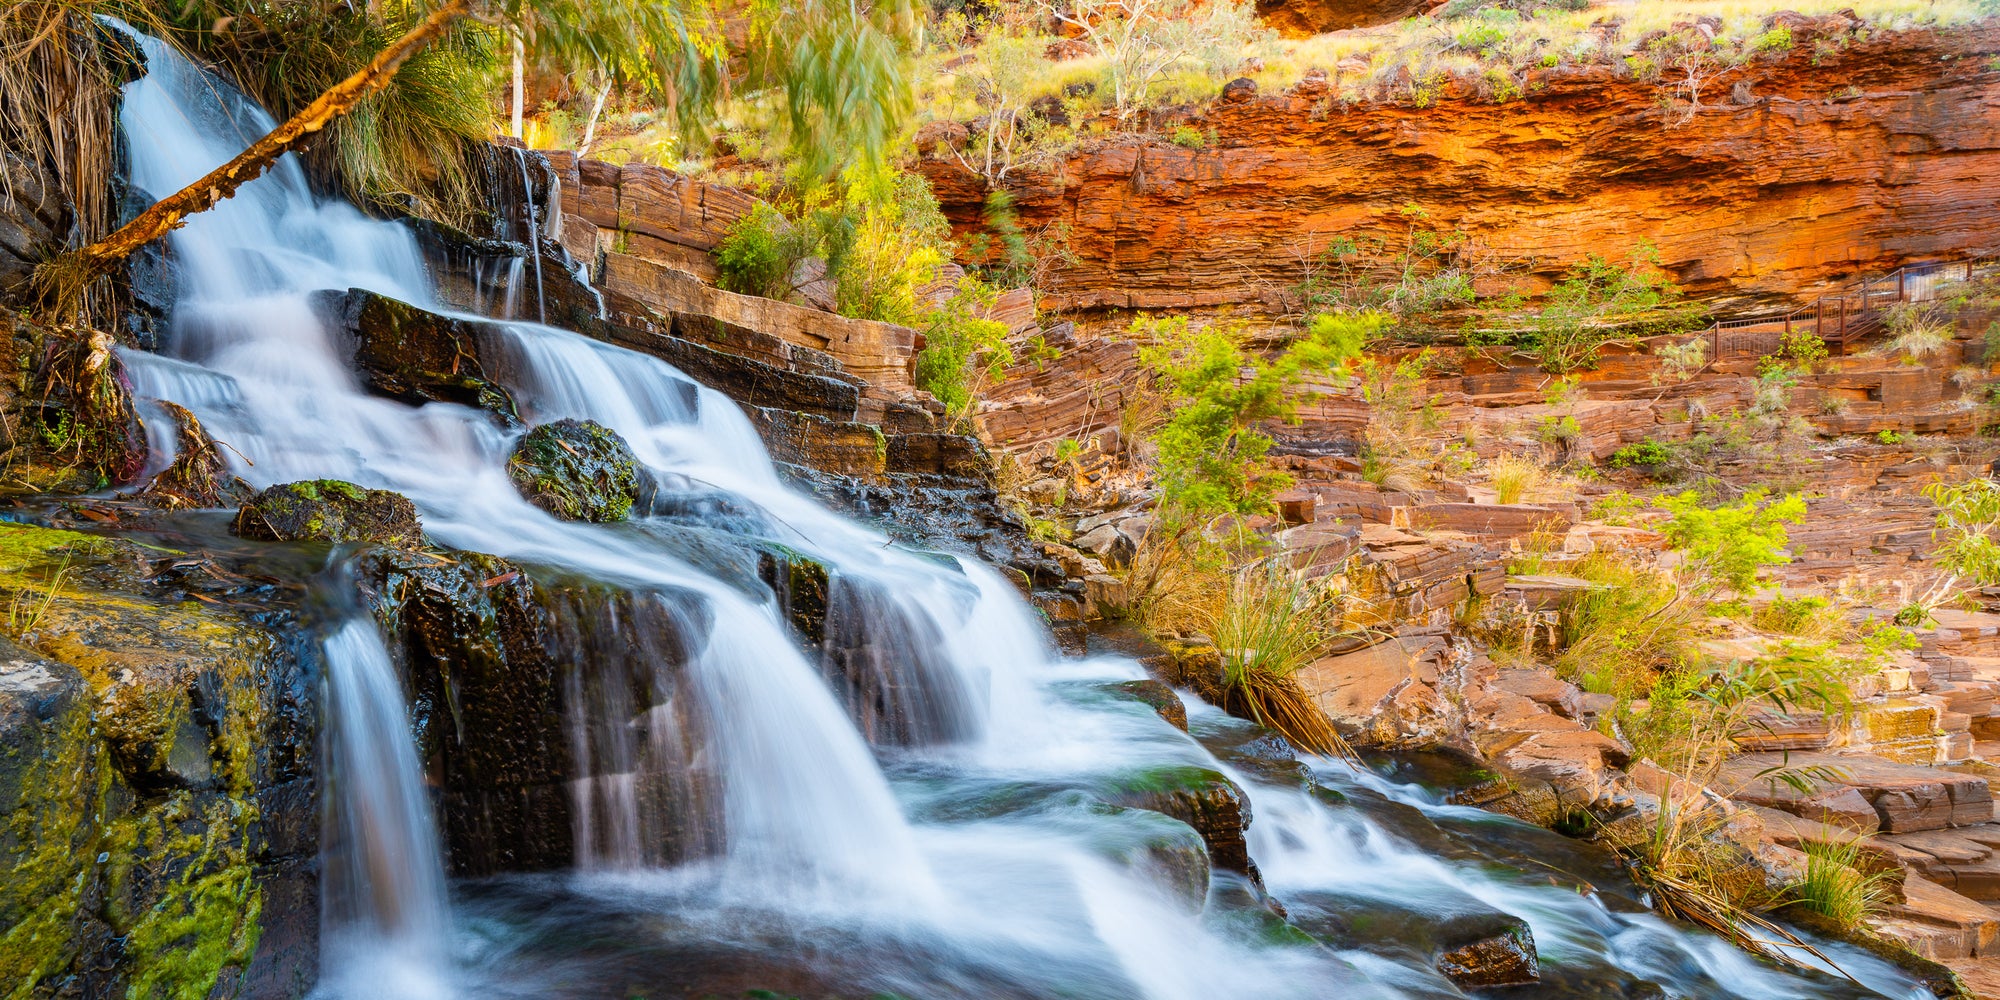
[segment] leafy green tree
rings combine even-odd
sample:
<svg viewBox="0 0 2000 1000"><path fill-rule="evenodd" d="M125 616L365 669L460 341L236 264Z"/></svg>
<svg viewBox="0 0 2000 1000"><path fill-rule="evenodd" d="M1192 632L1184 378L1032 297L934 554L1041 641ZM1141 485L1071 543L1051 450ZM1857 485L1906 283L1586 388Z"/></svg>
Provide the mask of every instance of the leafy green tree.
<svg viewBox="0 0 2000 1000"><path fill-rule="evenodd" d="M1014 362L1014 354L1005 339L1009 331L1005 324L985 317L996 297L994 291L972 276L962 278L955 294L942 306L930 313L924 329L925 347L916 356L913 378L918 387L932 393L946 408L948 419L956 422L968 417L981 391L1002 378L1004 370Z"/></svg>
<svg viewBox="0 0 2000 1000"><path fill-rule="evenodd" d="M1386 313L1330 313L1315 318L1307 334L1269 360L1246 349L1238 331L1217 324L1193 329L1184 317L1136 321L1129 333L1150 343L1139 350L1139 361L1171 399L1172 415L1154 437L1159 450L1156 469L1166 505L1198 518L1267 512L1273 495L1290 484L1290 476L1269 467L1265 459L1274 440L1257 427L1265 421L1295 419L1299 402L1296 386L1303 374L1330 370L1358 356L1364 343L1390 322Z"/></svg>
<svg viewBox="0 0 2000 1000"><path fill-rule="evenodd" d="M1911 614L1916 624L1929 617L1929 612L1954 596L1961 585L1986 586L2000 583L2000 542L1993 537L2000 520L2000 483L1990 478L1977 478L1958 484L1932 483L1923 492L1938 508L1933 537L1940 544L1932 556L1945 575L1911 606L1922 610Z"/></svg>
<svg viewBox="0 0 2000 1000"><path fill-rule="evenodd" d="M1661 528L1669 544L1684 553L1690 566L1737 593L1749 594L1758 588L1758 576L1764 568L1789 562L1787 525L1799 523L1806 514L1805 500L1794 494L1772 501L1764 490L1752 490L1735 503L1706 507L1694 491L1658 498L1654 504L1672 515Z"/></svg>
<svg viewBox="0 0 2000 1000"><path fill-rule="evenodd" d="M1623 267L1595 253L1576 266L1548 293L1544 305L1531 319L1531 341L1543 371L1559 375L1595 366L1600 348L1620 332L1653 318L1649 332L1668 332L1686 327L1696 314L1682 299L1678 290L1664 274L1657 273L1659 262L1657 250L1650 244L1640 244Z"/></svg>

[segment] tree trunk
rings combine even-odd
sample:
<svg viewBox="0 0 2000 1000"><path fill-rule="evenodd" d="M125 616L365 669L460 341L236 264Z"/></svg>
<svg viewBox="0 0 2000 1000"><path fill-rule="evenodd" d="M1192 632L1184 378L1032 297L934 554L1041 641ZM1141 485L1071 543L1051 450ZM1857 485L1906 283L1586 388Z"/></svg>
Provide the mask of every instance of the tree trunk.
<svg viewBox="0 0 2000 1000"><path fill-rule="evenodd" d="M187 216L213 207L262 174L280 156L293 150L337 118L387 86L405 61L441 36L453 22L469 13L469 0L449 0L426 20L382 50L361 70L327 90L304 109L220 167L189 186L157 202L120 229L101 240L59 258L44 267L60 302L67 290L81 291L90 281L106 273L133 252L182 224Z"/></svg>
<svg viewBox="0 0 2000 1000"><path fill-rule="evenodd" d="M514 139L522 139L524 130L524 41L520 31L513 32L511 69L512 79L510 134Z"/></svg>

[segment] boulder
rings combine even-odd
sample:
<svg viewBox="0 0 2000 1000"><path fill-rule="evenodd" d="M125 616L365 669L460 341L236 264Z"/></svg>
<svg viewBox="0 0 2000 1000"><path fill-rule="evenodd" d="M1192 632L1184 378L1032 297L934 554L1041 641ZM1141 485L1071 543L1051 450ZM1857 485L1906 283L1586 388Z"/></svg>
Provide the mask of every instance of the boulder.
<svg viewBox="0 0 2000 1000"><path fill-rule="evenodd" d="M1261 885L1261 878L1248 852L1245 832L1251 821L1251 805L1241 788L1219 771L1193 766L1173 766L1148 770L1107 795L1112 804L1160 812L1186 823L1201 834L1213 866L1246 875Z"/></svg>
<svg viewBox="0 0 2000 1000"><path fill-rule="evenodd" d="M314 307L331 327L346 332L356 370L369 391L410 403L449 402L486 410L508 425L519 422L514 400L502 384L501 371L509 352L503 349L505 335L489 322L440 315L375 293L358 290L315 292Z"/></svg>
<svg viewBox="0 0 2000 1000"><path fill-rule="evenodd" d="M533 428L518 441L506 464L508 476L527 500L558 518L574 521L607 522L624 520L640 497L644 476L630 447L617 433L592 421L565 419Z"/></svg>
<svg viewBox="0 0 2000 1000"><path fill-rule="evenodd" d="M1866 832L1904 833L1986 823L1995 815L1991 790L1985 778L1931 768L1899 764L1873 757L1776 752L1743 754L1725 763L1719 786L1735 799ZM1808 794L1764 774L1775 768L1793 768L1816 777L1816 786Z"/></svg>
<svg viewBox="0 0 2000 1000"><path fill-rule="evenodd" d="M239 537L276 541L310 541L379 544L402 548L419 548L424 542L416 507L409 499L391 491L366 489L338 480L311 480L270 486L242 506L232 528Z"/></svg>
<svg viewBox="0 0 2000 1000"><path fill-rule="evenodd" d="M1523 924L1517 922L1504 930L1440 954L1435 963L1437 968L1461 988L1470 989L1528 984L1539 981L1538 959L1530 930Z"/></svg>

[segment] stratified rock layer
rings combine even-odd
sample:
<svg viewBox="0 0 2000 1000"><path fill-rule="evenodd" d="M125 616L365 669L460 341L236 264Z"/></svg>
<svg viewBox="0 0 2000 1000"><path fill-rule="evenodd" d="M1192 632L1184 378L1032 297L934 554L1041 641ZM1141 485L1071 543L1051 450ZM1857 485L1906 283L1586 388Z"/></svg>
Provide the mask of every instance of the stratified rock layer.
<svg viewBox="0 0 2000 1000"><path fill-rule="evenodd" d="M1737 95L1673 128L1661 112L1662 87L1607 67L1531 69L1524 99L1499 104L1448 95L1427 108L1370 103L1343 107L1324 78L1249 101L1219 104L1191 121L1217 138L1201 150L1136 139L1085 147L1047 172L1018 174L1013 190L1025 230L1065 227L1073 255L1046 286L1057 307L1174 308L1239 305L1276 315L1294 311L1303 264L1339 237L1406 239L1411 205L1429 213L1424 226L1462 230L1495 257L1549 278L1592 252L1620 260L1641 240L1652 241L1677 279L1720 311L1811 294L1849 276L1885 272L1904 262L2000 248L2000 108L1991 53L2000 47L2000 28L1990 24L1947 32L1918 31L1832 38L1825 56L1800 32L1789 56L1760 59L1722 78L1712 93ZM968 231L983 226L984 187L953 164L933 160L924 165L953 223Z"/></svg>

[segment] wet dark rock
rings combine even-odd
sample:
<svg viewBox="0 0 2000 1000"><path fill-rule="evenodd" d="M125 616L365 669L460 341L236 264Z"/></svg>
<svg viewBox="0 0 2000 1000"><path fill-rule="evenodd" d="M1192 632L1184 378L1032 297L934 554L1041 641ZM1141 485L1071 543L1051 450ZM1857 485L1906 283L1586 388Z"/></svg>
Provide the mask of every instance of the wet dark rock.
<svg viewBox="0 0 2000 1000"><path fill-rule="evenodd" d="M159 401L155 404L176 424L176 454L172 463L155 477L134 499L167 509L230 507L242 504L253 492L248 485L228 471L225 459L194 414L174 402Z"/></svg>
<svg viewBox="0 0 2000 1000"><path fill-rule="evenodd" d="M408 218L400 220L415 235L440 299L456 308L501 319L537 321L601 338L605 323L599 316L601 304L595 292L576 277L575 265L561 245L545 239L540 243L539 259L521 238L482 238L431 220ZM502 307L512 302L512 315Z"/></svg>
<svg viewBox="0 0 2000 1000"><path fill-rule="evenodd" d="M945 433L905 433L889 436L886 449L886 472L928 476L945 485L974 488L991 484L993 461L986 448L973 436Z"/></svg>
<svg viewBox="0 0 2000 1000"><path fill-rule="evenodd" d="M822 473L873 481L878 480L886 470L890 444L877 426L860 422L832 420L806 412L754 407L747 412L774 462L809 467Z"/></svg>
<svg viewBox="0 0 2000 1000"><path fill-rule="evenodd" d="M809 650L817 652L825 641L831 582L827 567L822 563L794 550L773 544L760 551L758 559L758 576L771 590L777 601L781 618L789 625L795 638Z"/></svg>
<svg viewBox="0 0 2000 1000"><path fill-rule="evenodd" d="M255 619L154 586L147 580L148 553L116 540L11 524L0 535L0 590L39 609L21 644L0 639L0 808L10 819L0 831L0 926L8 927L0 958L11 988L32 996L207 996L217 982L263 984L283 978L280 963L310 976L317 923L297 924L283 902L310 892L317 814L307 801L286 802L273 791L301 779L314 751L308 692L288 608L275 599ZM59 568L66 571L62 588L47 587Z"/></svg>
<svg viewBox="0 0 2000 1000"><path fill-rule="evenodd" d="M819 659L820 670L859 728L873 745L917 746L966 741L978 735L981 720L976 701L948 659L947 640L933 619L907 602L888 584L857 575L832 578ZM964 584L967 604L976 597L969 583Z"/></svg>
<svg viewBox="0 0 2000 1000"><path fill-rule="evenodd" d="M556 517L572 521L607 522L625 520L640 497L645 477L629 445L615 432L595 422L564 419L532 428L518 441L506 464L507 474L525 499Z"/></svg>
<svg viewBox="0 0 2000 1000"><path fill-rule="evenodd" d="M659 358L711 388L721 392L745 408L767 408L796 411L835 421L854 421L860 406L861 382L841 372L832 362L822 372L795 370L708 347L687 337L675 336L615 324L607 330L607 341ZM698 322L698 318L682 318L674 323Z"/></svg>
<svg viewBox="0 0 2000 1000"><path fill-rule="evenodd" d="M1124 681L1113 685L1115 689L1147 705L1169 723L1184 732L1188 730L1186 707L1172 689L1157 680Z"/></svg>
<svg viewBox="0 0 2000 1000"><path fill-rule="evenodd" d="M1029 539L1019 516L1005 506L991 487L957 488L918 476L888 475L878 482L829 474L803 466L780 465L780 474L835 510L856 517L888 535L892 540L920 549L972 556L988 563L1022 571L1036 587L1058 586L1066 579L1060 566Z"/></svg>
<svg viewBox="0 0 2000 1000"><path fill-rule="evenodd" d="M1229 81L1224 85L1220 93L1220 100L1226 104L1247 102L1254 99L1258 93L1258 87L1255 81L1246 77L1240 77Z"/></svg>
<svg viewBox="0 0 2000 1000"><path fill-rule="evenodd" d="M1470 989L1528 984L1539 980L1539 965L1531 934L1526 925L1517 921L1510 927L1440 954L1436 960L1436 967L1461 988Z"/></svg>
<svg viewBox="0 0 2000 1000"><path fill-rule="evenodd" d="M313 304L332 328L345 331L350 342L354 365L371 392L410 403L449 402L484 409L508 425L519 423L515 401L502 383L512 355L503 348L505 337L487 322L443 316L372 292L356 289L344 292L324 291L314 294Z"/></svg>
<svg viewBox="0 0 2000 1000"><path fill-rule="evenodd" d="M1216 700L1223 688L1223 667L1220 653L1213 641L1203 636L1191 635L1179 637L1164 637L1159 641L1171 657L1170 665L1164 666L1165 674L1161 679L1175 687L1190 689L1208 700Z"/></svg>
<svg viewBox="0 0 2000 1000"><path fill-rule="evenodd" d="M313 480L270 486L242 506L232 528L240 537L276 541L310 541L377 544L403 548L422 547L422 530L414 504L409 499L391 491L366 489L338 480Z"/></svg>
<svg viewBox="0 0 2000 1000"><path fill-rule="evenodd" d="M438 788L450 870L464 876L566 868L583 860L613 856L632 863L667 864L704 856L720 846L719 790L712 749L704 752L706 724L681 673L711 627L707 605L697 594L667 590L637 592L552 576L491 556L456 552L452 559L380 549L371 551L357 568L411 688L418 741ZM623 818L604 812L613 796L598 793L621 781L631 782L633 812ZM622 843L616 840L622 819L636 822L652 839ZM648 736L653 726L671 725L672 738Z"/></svg>
<svg viewBox="0 0 2000 1000"><path fill-rule="evenodd" d="M1286 899L1292 923L1315 938L1338 948L1357 948L1430 965L1465 989L1526 984L1537 981L1540 967L1529 927L1520 918L1497 910L1471 896L1429 885L1420 898L1406 897L1381 884L1371 886L1364 880L1356 892L1313 891L1293 894Z"/></svg>
<svg viewBox="0 0 2000 1000"><path fill-rule="evenodd" d="M74 217L62 195L59 178L41 162L0 149L0 188L10 196L0 200L0 295L22 295L37 266L63 248Z"/></svg>
<svg viewBox="0 0 2000 1000"><path fill-rule="evenodd" d="M1219 771L1193 766L1156 768L1132 779L1109 798L1117 804L1160 812L1188 824L1201 834L1213 866L1244 874L1261 885L1261 879L1248 853L1245 831L1251 821L1250 802L1239 787Z"/></svg>

